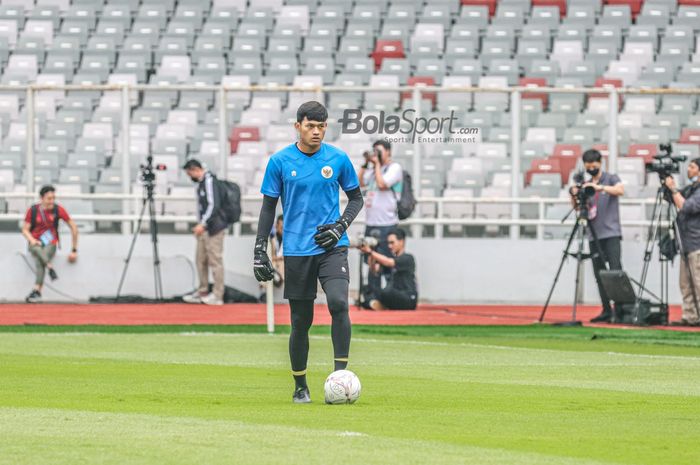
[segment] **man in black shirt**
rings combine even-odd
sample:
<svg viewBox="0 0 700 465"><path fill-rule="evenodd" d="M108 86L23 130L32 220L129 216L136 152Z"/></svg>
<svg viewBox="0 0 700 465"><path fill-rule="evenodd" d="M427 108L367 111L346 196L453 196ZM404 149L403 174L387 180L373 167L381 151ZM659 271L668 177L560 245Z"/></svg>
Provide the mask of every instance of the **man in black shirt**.
<svg viewBox="0 0 700 465"><path fill-rule="evenodd" d="M682 311L682 319L672 323L672 325L683 326L700 326L700 308L698 308L698 299L700 299L700 158L696 158L688 163L687 172L690 183L686 188L679 190L673 177L669 176L663 182L671 193L673 202L678 210L677 222L684 255L681 256L680 273L680 286L683 299Z"/></svg>
<svg viewBox="0 0 700 465"><path fill-rule="evenodd" d="M417 285L415 274L416 264L413 256L405 252L405 244L406 232L401 229L395 229L387 235L387 242L393 256L385 256L365 245L359 250L368 255L369 260L378 263L391 271L387 287L379 291L375 298L370 301L370 307L374 310L415 310L418 299Z"/></svg>

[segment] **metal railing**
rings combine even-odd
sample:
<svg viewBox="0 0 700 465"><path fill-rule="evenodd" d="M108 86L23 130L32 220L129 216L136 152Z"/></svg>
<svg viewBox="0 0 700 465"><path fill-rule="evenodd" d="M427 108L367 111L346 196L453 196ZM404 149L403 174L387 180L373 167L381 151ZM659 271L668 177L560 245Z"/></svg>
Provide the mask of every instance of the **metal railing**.
<svg viewBox="0 0 700 465"><path fill-rule="evenodd" d="M223 85L153 85L131 84L81 85L0 85L0 92L26 92L26 179L27 192L34 192L35 158L35 94L41 91L121 91L121 108L122 114L119 136L121 140L121 179L122 194L117 198L123 201L123 215L90 215L86 220L109 220L130 222L134 220L133 200L141 197L136 194L130 194L132 183L131 175L133 162L130 156L131 92L188 91L217 92L220 170L226 174L230 152L228 144L228 101L227 96L229 92L299 92L313 95L318 101L323 101L325 92L410 92L416 118L420 117L421 100L424 93L504 93L510 95L511 133L510 149L511 159L511 176L514 181L519 179L521 171L521 130L520 117L522 106L522 96L529 93L607 95L609 100L608 117L608 166L616 166L618 154L618 130L619 96L624 95L700 95L700 88L659 88L653 89L601 87L596 88L515 86L502 88L465 86L459 87L416 86L380 87L358 86L325 86L253 85L245 86ZM421 202L436 202L439 212L443 203L454 202L477 203L501 203L511 205L511 219L445 218L439 215L435 218L412 218L407 224L419 225L470 224L511 226L510 237L517 238L523 225L541 226L557 223L543 218L544 204L562 203L562 199L524 199L520 197L521 187L519 182L511 182L511 197L507 199L465 198L422 198ZM421 144L415 141L412 173L416 189L421 185ZM519 206L524 203L534 203L539 205L540 217L536 220L520 219ZM106 194L81 194L90 199L116 199ZM185 219L172 216L162 216L161 221L185 221ZM18 215L6 214L0 216L0 220L13 220ZM124 223L122 230L125 234L131 230L130 225ZM0 198L10 198L16 194L0 193ZM32 199L34 195L18 194L21 198ZM74 194L65 193L62 198L73 198ZM253 221L248 217L244 221Z"/></svg>
<svg viewBox="0 0 700 465"><path fill-rule="evenodd" d="M545 237L545 226L572 226L576 216L572 215L567 220L547 218L546 207L552 205L570 205L570 200L565 198L549 198L541 197L519 198L469 197L418 197L418 208L433 204L437 213L435 217L421 217L418 213L400 223L405 226L436 226L435 237L442 238L443 234L441 226L502 226L517 227L530 226L536 228L536 238L541 239ZM97 194L75 193L63 193L60 198L67 200L91 200L96 201L119 200L129 204L133 213L115 214L72 214L72 218L77 221L124 222L132 224L138 220L136 205L142 200L143 196L138 194L103 193ZM444 215L445 204L456 204L468 205L533 205L537 207L537 218L491 218L474 214L470 216L455 218ZM193 215L183 215L160 213L155 217L159 223L191 223L196 221ZM244 211L238 224L234 229L234 235L240 234L242 225L256 226L258 221L257 212L248 212ZM194 205L195 201L194 196L172 195L155 195L156 202L190 202ZM643 207L654 204L655 199L626 199L622 198L620 204ZM0 200L18 199L27 200L34 198L35 194L0 192ZM622 226L635 227L649 227L651 220L642 220L622 220ZM0 214L0 222L21 221L25 215L21 213ZM260 201L260 196L246 195L241 197L243 202ZM358 218L356 224L364 224L363 218Z"/></svg>

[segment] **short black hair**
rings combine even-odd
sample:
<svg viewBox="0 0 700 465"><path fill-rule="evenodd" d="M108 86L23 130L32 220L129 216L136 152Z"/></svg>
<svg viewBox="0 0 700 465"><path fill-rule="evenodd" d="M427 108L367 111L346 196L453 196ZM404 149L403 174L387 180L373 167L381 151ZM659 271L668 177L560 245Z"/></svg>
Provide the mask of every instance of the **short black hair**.
<svg viewBox="0 0 700 465"><path fill-rule="evenodd" d="M193 168L203 168L202 164L199 160L195 159L190 159L186 161L187 162L183 165L183 169L186 170Z"/></svg>
<svg viewBox="0 0 700 465"><path fill-rule="evenodd" d="M379 139L374 142L372 146L374 148L378 146L382 146L385 150L390 151L391 149L391 144L388 140L384 139Z"/></svg>
<svg viewBox="0 0 700 465"><path fill-rule="evenodd" d="M305 118L310 121L326 122L328 118L328 114L327 110L321 103L314 101L310 101L304 103L300 105L297 111L297 122L301 123Z"/></svg>
<svg viewBox="0 0 700 465"><path fill-rule="evenodd" d="M47 194L51 192L55 192L55 187L51 185L45 185L43 186L42 186L39 192L40 197L42 197L42 198Z"/></svg>
<svg viewBox="0 0 700 465"><path fill-rule="evenodd" d="M582 158L584 163L600 162L602 160L602 156L600 152L597 150L593 149L589 149L583 153Z"/></svg>
<svg viewBox="0 0 700 465"><path fill-rule="evenodd" d="M277 216L276 221L284 220L283 219L283 214L281 214Z"/></svg>
<svg viewBox="0 0 700 465"><path fill-rule="evenodd" d="M689 163L693 163L694 164L700 168L700 157L698 158L691 159Z"/></svg>
<svg viewBox="0 0 700 465"><path fill-rule="evenodd" d="M400 228L395 228L388 233L388 235L395 235L398 240L405 240L406 237L406 233L404 229Z"/></svg>

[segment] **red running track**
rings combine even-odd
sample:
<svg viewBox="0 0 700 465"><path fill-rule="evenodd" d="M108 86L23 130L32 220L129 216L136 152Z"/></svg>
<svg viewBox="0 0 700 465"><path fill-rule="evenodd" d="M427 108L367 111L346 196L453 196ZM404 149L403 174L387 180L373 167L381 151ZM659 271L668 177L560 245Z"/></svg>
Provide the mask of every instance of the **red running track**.
<svg viewBox="0 0 700 465"><path fill-rule="evenodd" d="M219 325L261 325L266 323L266 310L263 304L231 304L218 307L182 304L2 304L0 308L0 325ZM376 312L351 308L351 319L354 324L375 325L526 325L536 323L541 310L541 306L471 305L422 305L415 311L390 311ZM548 309L545 323L563 322L571 319L571 306L553 306ZM290 325L288 305L276 305L275 310L275 324ZM581 306L578 310L578 319L586 323L600 310L599 306ZM315 311L315 324L330 325L330 317L325 305L317 305ZM680 319L680 307L671 307L671 320ZM700 331L700 328L673 328L683 330Z"/></svg>

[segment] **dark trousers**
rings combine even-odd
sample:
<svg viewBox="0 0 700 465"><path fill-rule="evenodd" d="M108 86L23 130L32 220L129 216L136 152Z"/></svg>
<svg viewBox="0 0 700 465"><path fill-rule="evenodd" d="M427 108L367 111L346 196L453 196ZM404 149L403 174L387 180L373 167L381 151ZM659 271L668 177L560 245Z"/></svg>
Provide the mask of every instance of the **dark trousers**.
<svg viewBox="0 0 700 465"><path fill-rule="evenodd" d="M388 246L387 239L389 233L395 229L398 225L391 225L389 226L366 226L365 232L365 236L377 237L378 241L377 252L385 256L391 257L393 255ZM391 271L383 267L382 268L379 274L372 273L372 269L368 274L367 288L364 292L368 295L377 295L381 288L381 279L382 275L388 276Z"/></svg>
<svg viewBox="0 0 700 465"><path fill-rule="evenodd" d="M391 310L415 310L417 303L417 295L410 295L407 291L403 291L391 288L385 288L379 292L378 299L385 308Z"/></svg>
<svg viewBox="0 0 700 465"><path fill-rule="evenodd" d="M592 259L594 273L602 303L604 313L608 315L613 315L613 309L610 303L610 299L605 291L600 278L600 271L605 270L607 261L607 269L614 270L622 270L621 257L621 237L610 237L612 238L599 239L600 248L602 249L602 256L596 245L595 241L591 240L589 243L591 252L594 255Z"/></svg>

